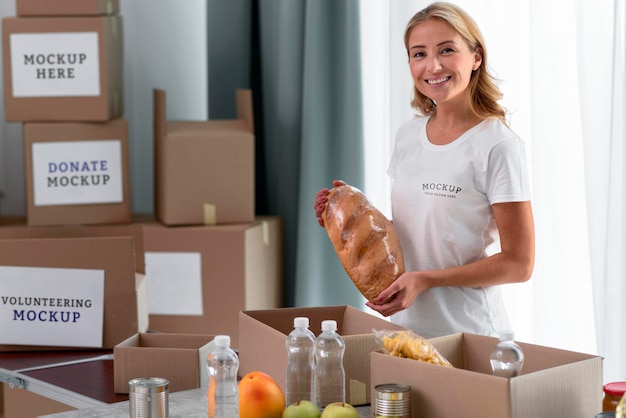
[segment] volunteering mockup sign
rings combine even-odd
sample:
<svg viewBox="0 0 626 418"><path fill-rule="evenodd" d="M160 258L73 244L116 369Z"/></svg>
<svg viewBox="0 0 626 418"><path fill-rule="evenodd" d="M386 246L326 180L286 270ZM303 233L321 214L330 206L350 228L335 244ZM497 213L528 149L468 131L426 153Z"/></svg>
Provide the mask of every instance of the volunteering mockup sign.
<svg viewBox="0 0 626 418"><path fill-rule="evenodd" d="M104 295L104 270L27 267L0 266L0 344L13 345L55 346L72 347L101 347L103 339Z"/></svg>
<svg viewBox="0 0 626 418"><path fill-rule="evenodd" d="M32 144L33 192L34 206L119 203L123 202L123 180L121 140L90 140L84 141L50 142L37 142Z"/></svg>
<svg viewBox="0 0 626 418"><path fill-rule="evenodd" d="M77 96L100 96L100 72L98 38L98 32L81 32L79 33L19 33L10 35L12 87L13 97L54 97Z"/></svg>

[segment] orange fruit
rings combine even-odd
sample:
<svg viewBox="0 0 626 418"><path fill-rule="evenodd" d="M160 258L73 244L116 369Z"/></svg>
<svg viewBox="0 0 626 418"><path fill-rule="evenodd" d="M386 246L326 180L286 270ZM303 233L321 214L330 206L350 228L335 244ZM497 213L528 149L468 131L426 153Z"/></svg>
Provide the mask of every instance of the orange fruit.
<svg viewBox="0 0 626 418"><path fill-rule="evenodd" d="M285 395L282 389L271 376L259 371L252 371L243 377L238 385L239 395L239 418L281 418L286 405Z"/></svg>

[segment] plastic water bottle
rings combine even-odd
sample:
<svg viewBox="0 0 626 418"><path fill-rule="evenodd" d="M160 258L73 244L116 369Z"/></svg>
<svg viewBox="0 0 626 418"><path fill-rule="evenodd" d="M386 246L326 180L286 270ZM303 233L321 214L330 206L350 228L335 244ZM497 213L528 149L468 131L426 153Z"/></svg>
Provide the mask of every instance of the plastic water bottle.
<svg viewBox="0 0 626 418"><path fill-rule="evenodd" d="M294 329L288 336L286 342L286 347L288 355L288 360L286 374L286 404L289 405L301 400L313 400L312 392L314 360L313 347L314 349L315 336L309 329L309 319L306 317L296 317L294 320Z"/></svg>
<svg viewBox="0 0 626 418"><path fill-rule="evenodd" d="M238 397L238 386L237 377L239 365L239 360L237 355L230 347L230 337L226 335L219 335L214 338L215 347L208 357L207 362L207 366L209 375L208 400L208 418L238 418L239 414Z"/></svg>
<svg viewBox="0 0 626 418"><path fill-rule="evenodd" d="M336 332L338 323L334 320L324 320L322 323L322 333L315 339L314 355L315 359L314 386L315 402L319 408L323 408L329 404L335 402L345 402L345 372L343 364L343 360L345 349L345 344L340 335Z"/></svg>
<svg viewBox="0 0 626 418"><path fill-rule="evenodd" d="M511 378L519 375L523 366L524 356L522 349L514 340L514 332L509 330L499 332L500 340L491 353L490 359L493 375L506 378Z"/></svg>

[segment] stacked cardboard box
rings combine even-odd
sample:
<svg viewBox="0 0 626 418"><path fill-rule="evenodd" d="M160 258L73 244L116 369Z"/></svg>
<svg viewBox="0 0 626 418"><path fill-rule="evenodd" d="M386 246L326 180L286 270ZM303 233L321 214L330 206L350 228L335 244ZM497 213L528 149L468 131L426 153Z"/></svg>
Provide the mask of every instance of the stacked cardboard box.
<svg viewBox="0 0 626 418"><path fill-rule="evenodd" d="M111 0L64 0L48 1L16 0L18 16L3 18L3 48L5 111L5 120L24 122L25 165L27 184L27 217L29 225L93 224L131 222L127 124L123 119L122 46L122 18L117 14L119 2Z"/></svg>
<svg viewBox="0 0 626 418"><path fill-rule="evenodd" d="M147 303L145 296L143 230L131 224L127 123L122 117L122 24L118 0L52 0L48 1L16 0L17 16L3 18L2 29L5 106L5 120L23 123L24 162L27 197L27 222L2 222L0 226L1 268L0 280L11 285L0 307L0 351L59 349L70 347L111 348L131 335L147 330ZM21 327L18 332L8 331L16 326Z"/></svg>
<svg viewBox="0 0 626 418"><path fill-rule="evenodd" d="M78 269L102 271L102 341L85 347L115 348L116 392L126 392L128 379L142 376L149 371L138 366L147 349L156 360L184 349L196 368L167 370L168 363L157 361L150 375L173 373L171 391L201 386L198 356L205 357L206 343L216 334L230 334L234 348L238 345L238 313L242 310L279 308L282 304L282 223L278 217L255 217L254 194L254 132L252 94L250 90L237 90L237 117L231 120L167 121L164 90L154 90L155 216L133 218L130 201L128 124L123 118L122 57L123 34L118 0L16 0L17 16L3 19L3 50L6 121L23 122L27 218L13 223L0 219L0 270L6 266L22 268L18 275L44 275L67 290L73 287L55 277L55 269ZM63 345L63 338L38 341L4 339L0 331L0 351L74 349L76 344ZM31 317L42 322L65 313L50 308L43 313L27 308L18 311L18 318L26 325ZM0 307L0 313L12 316L23 300L18 292L11 292L13 305Z"/></svg>
<svg viewBox="0 0 626 418"><path fill-rule="evenodd" d="M186 121L168 121L166 114L166 92L156 88L153 93L154 107L155 181L155 220L144 225L150 279L149 283L151 328L158 331L230 335L233 346L238 344L238 314L239 310L276 308L282 306L282 227L280 219L275 217L255 217L254 192L254 130L251 90L236 90L237 118L228 120ZM179 302L175 302L172 294L179 294Z"/></svg>

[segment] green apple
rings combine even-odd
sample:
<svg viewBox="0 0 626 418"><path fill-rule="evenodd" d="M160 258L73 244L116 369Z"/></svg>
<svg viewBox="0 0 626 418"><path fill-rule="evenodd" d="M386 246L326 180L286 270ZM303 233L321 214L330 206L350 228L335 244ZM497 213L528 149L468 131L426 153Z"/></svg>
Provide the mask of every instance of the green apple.
<svg viewBox="0 0 626 418"><path fill-rule="evenodd" d="M348 403L340 402L335 402L326 406L321 414L321 418L359 418L359 413L353 406Z"/></svg>
<svg viewBox="0 0 626 418"><path fill-rule="evenodd" d="M300 400L286 407L283 413L282 418L320 418L320 411L316 404L311 401L307 400Z"/></svg>

